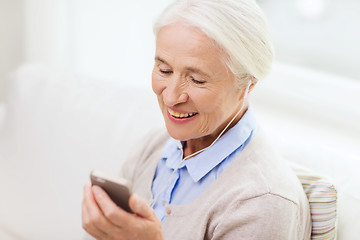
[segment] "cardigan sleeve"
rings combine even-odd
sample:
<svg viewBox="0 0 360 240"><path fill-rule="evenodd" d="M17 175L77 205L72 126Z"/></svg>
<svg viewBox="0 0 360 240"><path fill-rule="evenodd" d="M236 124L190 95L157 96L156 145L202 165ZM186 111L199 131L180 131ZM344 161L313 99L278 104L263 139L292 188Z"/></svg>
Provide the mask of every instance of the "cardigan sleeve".
<svg viewBox="0 0 360 240"><path fill-rule="evenodd" d="M300 236L303 231L299 229L307 227L299 225L299 222L305 222L303 221L299 221L298 207L296 203L280 196L269 193L246 200L237 201L233 201L229 207L228 206L220 218L217 225L214 230L211 239L214 240L230 240L234 239L243 240L261 240L266 239L287 240L291 239L296 240L310 239L310 236Z"/></svg>
<svg viewBox="0 0 360 240"><path fill-rule="evenodd" d="M134 181L135 173L137 167L140 162L140 160L144 160L144 156L143 158L144 152L148 149L151 142L154 137L154 132L159 130L155 130L151 131L136 142L131 149L131 154L127 157L126 161L122 164L120 171L120 176L129 180L132 182Z"/></svg>
<svg viewBox="0 0 360 240"><path fill-rule="evenodd" d="M159 143L161 147L162 145L169 137L166 131L162 128L157 128L151 130L136 142L132 148L132 152L124 163L122 164L120 172L120 176L134 182L136 177L136 171L138 170L138 166L142 165L148 158L150 154L154 152L154 148L155 149L159 148Z"/></svg>

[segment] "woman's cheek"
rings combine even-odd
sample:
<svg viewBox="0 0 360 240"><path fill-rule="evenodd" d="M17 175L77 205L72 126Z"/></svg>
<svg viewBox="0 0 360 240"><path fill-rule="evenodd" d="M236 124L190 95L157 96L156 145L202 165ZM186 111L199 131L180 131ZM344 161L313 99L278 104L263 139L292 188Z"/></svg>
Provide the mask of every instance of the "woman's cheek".
<svg viewBox="0 0 360 240"><path fill-rule="evenodd" d="M156 95L160 95L164 90L166 87L164 79L160 76L157 73L153 72L152 77L152 87L153 91Z"/></svg>
<svg viewBox="0 0 360 240"><path fill-rule="evenodd" d="M196 107L197 110L207 115L211 115L215 110L219 104L218 98L218 94L217 93L213 93L210 91L206 89L194 89L193 91L189 91L189 96Z"/></svg>

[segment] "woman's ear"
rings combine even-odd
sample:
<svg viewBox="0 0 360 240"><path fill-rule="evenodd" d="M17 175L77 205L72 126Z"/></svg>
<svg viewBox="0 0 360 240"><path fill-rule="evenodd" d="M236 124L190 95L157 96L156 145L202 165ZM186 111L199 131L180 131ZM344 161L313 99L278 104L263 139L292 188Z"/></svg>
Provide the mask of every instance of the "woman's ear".
<svg viewBox="0 0 360 240"><path fill-rule="evenodd" d="M258 81L255 77L249 74L245 74L242 79L241 82L242 82L240 87L239 88L239 101L243 101L244 99L248 98L249 93L251 92L257 83ZM244 82L247 82L246 86L245 84L244 86Z"/></svg>
<svg viewBox="0 0 360 240"><path fill-rule="evenodd" d="M248 91L248 94L251 92L257 83L258 81L255 77L251 76L251 81L250 79L251 83L251 84Z"/></svg>
<svg viewBox="0 0 360 240"><path fill-rule="evenodd" d="M248 99L248 96L254 86L255 86L256 82L254 83L250 80L249 80L246 86L241 87L241 89L239 89L239 93L240 93L239 97L239 101L243 101Z"/></svg>

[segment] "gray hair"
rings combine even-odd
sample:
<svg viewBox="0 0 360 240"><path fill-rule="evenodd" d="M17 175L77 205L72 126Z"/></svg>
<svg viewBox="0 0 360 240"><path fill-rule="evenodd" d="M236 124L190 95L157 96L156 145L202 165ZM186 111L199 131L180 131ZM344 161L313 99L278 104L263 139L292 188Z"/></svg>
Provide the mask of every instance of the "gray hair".
<svg viewBox="0 0 360 240"><path fill-rule="evenodd" d="M274 53L271 36L270 36L264 14L254 0L177 0L168 6L160 15L157 19L154 25L154 32L156 36L162 27L178 22L188 25L196 27L213 40L218 47L224 52L226 56L224 60L226 65L236 77L238 85L241 86L248 83L249 79L261 80L266 77L271 68Z"/></svg>

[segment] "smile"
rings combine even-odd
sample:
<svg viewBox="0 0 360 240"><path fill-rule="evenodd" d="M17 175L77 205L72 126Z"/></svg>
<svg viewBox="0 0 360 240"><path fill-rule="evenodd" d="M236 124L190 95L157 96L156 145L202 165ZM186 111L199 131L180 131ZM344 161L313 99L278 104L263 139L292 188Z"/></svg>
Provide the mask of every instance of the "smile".
<svg viewBox="0 0 360 240"><path fill-rule="evenodd" d="M189 118L197 114L198 113L182 113L176 112L172 110L169 107L168 109L168 113L172 116L176 118L182 119L183 118Z"/></svg>

